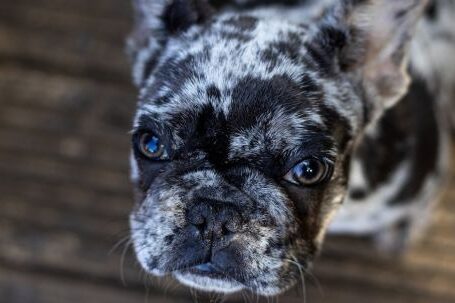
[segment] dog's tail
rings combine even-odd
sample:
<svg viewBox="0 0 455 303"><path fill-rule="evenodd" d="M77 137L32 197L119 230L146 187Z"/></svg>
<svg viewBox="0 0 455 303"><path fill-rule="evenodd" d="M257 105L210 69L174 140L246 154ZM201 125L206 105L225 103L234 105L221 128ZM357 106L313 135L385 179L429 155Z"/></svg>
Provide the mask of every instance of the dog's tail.
<svg viewBox="0 0 455 303"><path fill-rule="evenodd" d="M419 25L417 33L413 43L411 55L411 65L413 70L418 76L423 77L428 85L434 92L444 113L448 113L448 118L453 130L455 130L455 0L431 0L427 9L424 17Z"/></svg>

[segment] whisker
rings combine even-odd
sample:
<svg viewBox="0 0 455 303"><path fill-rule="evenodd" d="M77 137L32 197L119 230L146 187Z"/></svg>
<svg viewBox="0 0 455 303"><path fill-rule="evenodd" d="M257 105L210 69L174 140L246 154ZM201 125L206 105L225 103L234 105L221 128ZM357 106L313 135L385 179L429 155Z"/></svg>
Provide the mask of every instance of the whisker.
<svg viewBox="0 0 455 303"><path fill-rule="evenodd" d="M123 244L127 241L129 241L130 237L129 233L127 236L125 236L116 242L110 250L109 249L108 255L110 255L116 250Z"/></svg>
<svg viewBox="0 0 455 303"><path fill-rule="evenodd" d="M192 298L192 299L194 303L198 303L198 295L196 290L192 287L190 287L190 291Z"/></svg>
<svg viewBox="0 0 455 303"><path fill-rule="evenodd" d="M307 274L311 279L314 283L318 291L321 295L324 295L324 291L322 286L318 278L308 269L302 268L304 270L305 274Z"/></svg>
<svg viewBox="0 0 455 303"><path fill-rule="evenodd" d="M296 266L298 270L300 275L302 291L303 301L305 303L306 301L306 290L305 279L304 275L303 266L300 264L295 256L291 254L292 260L291 259L287 259L287 261Z"/></svg>
<svg viewBox="0 0 455 303"><path fill-rule="evenodd" d="M128 240L124 246L124 248L122 252L120 261L121 263L120 268L120 272L122 284L124 286L126 286L125 278L124 273L124 266L125 256L128 250L130 245L132 245L132 240Z"/></svg>

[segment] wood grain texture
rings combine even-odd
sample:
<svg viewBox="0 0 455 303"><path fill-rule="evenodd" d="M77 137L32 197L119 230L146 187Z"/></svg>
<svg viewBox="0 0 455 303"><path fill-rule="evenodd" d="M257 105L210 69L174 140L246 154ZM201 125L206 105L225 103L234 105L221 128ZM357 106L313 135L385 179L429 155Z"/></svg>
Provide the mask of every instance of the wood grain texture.
<svg viewBox="0 0 455 303"><path fill-rule="evenodd" d="M0 302L16 303L105 302L148 302L159 303L182 302L214 302L217 298L191 292L172 281L155 281L141 272L128 246L128 214L132 204L131 191L128 181L129 130L137 92L130 83L128 66L123 47L125 37L129 30L131 10L129 0L39 0L1 0L0 5L0 295ZM433 224L424 239L406 255L399 259L380 256L363 239L343 238L328 238L323 255L318 259L312 277L306 277L306 302L437 303L455 302L455 175L445 197L434 213ZM302 289L297 288L282 297L268 300L293 303L303 302ZM255 302L257 298L249 294L226 296L225 302Z"/></svg>

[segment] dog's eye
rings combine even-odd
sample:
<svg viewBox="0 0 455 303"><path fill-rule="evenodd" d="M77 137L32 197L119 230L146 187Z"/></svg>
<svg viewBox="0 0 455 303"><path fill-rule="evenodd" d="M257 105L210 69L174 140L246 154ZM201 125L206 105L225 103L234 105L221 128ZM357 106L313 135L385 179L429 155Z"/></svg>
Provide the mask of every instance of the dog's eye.
<svg viewBox="0 0 455 303"><path fill-rule="evenodd" d="M151 133L145 133L140 136L140 142L139 140L140 149L141 153L148 158L152 160L168 160L168 154L164 145L163 145L158 137Z"/></svg>
<svg viewBox="0 0 455 303"><path fill-rule="evenodd" d="M325 161L314 158L309 158L304 160L292 168L286 175L284 179L292 183L300 185L315 185L327 180L330 178L332 172L332 168L330 164Z"/></svg>

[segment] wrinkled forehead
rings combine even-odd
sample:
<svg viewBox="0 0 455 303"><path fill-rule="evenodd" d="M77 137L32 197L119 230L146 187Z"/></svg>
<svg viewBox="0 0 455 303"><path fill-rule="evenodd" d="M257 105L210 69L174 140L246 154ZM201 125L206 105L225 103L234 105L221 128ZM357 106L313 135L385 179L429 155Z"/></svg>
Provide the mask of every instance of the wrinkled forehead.
<svg viewBox="0 0 455 303"><path fill-rule="evenodd" d="M202 27L195 26L182 36L171 38L159 59L157 67L147 82L144 99L148 101L172 95L176 96L184 94L195 99L202 90L201 86L209 83L227 93L235 87L240 79L247 77L270 79L277 75L281 76L285 75L297 82L302 73L302 59L306 51L304 46L307 29L304 25L298 25L276 20L264 20L260 18L248 15L235 15L227 14L219 17L206 26ZM170 100L168 106L172 106L173 101L180 104L179 100ZM312 69L307 68L307 73Z"/></svg>
<svg viewBox="0 0 455 303"><path fill-rule="evenodd" d="M135 128L144 120L155 121L172 130L171 136L177 146L188 141L189 133L199 127L198 133L210 130L219 137L223 134L230 149L229 154L233 157L253 148L259 153L266 149L293 149L312 137L325 137L325 141L318 138L320 142L330 141L328 120L337 118L346 124L346 130L352 127L346 117L352 116L335 101L335 83L331 80L322 80L320 73L321 58L316 58L307 39L309 29L306 25L286 23L281 20L264 20L254 16L229 14L217 18L210 26L202 28L196 27L192 29L182 37L171 39L159 60L157 67L151 75L142 91L135 123Z"/></svg>
<svg viewBox="0 0 455 303"><path fill-rule="evenodd" d="M227 156L231 159L241 156L253 156L263 154L264 152L278 154L288 153L305 145L324 147L330 149L333 144L331 136L324 117L318 113L320 107L319 100L321 92L317 86L310 88L305 92L300 91L301 86L310 84L299 83L286 76L276 76L269 79L246 77L239 79L231 89L225 90L212 83L208 83L204 86L196 99L191 98L180 101L181 106L175 106L171 109L166 107L167 103L159 105L154 102L150 103L139 111L138 127L157 130L172 139L176 149L197 141L202 147L218 145L214 150L223 150L228 148ZM197 100L197 102L187 101L188 100Z"/></svg>

